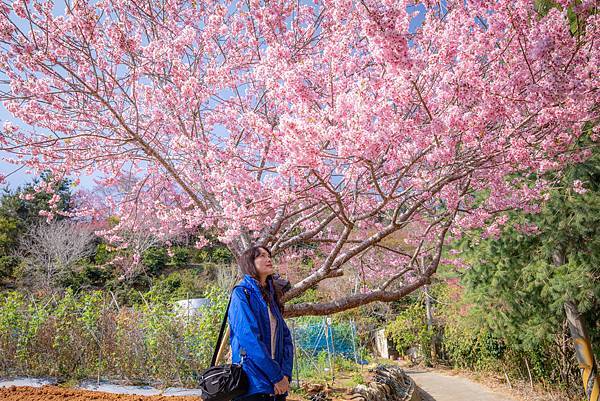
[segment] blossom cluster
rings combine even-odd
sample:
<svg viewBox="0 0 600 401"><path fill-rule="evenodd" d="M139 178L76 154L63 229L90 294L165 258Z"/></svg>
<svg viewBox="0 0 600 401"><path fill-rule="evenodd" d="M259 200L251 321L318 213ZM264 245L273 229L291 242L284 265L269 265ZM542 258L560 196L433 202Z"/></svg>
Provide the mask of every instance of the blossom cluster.
<svg viewBox="0 0 600 401"><path fill-rule="evenodd" d="M0 148L34 171L50 170L56 177L96 174L100 188L119 187L118 195L87 198L77 215L98 217L104 213L119 216L119 224L103 234L117 240L120 231L143 230L166 239L185 232L211 231L238 251L256 237L282 248L306 242L325 264L329 254L341 264L361 254L363 266L388 266L393 271L417 259L379 248L369 238L380 232L384 238L401 229L407 230L402 246L393 245L391 250L428 255L436 243L448 233L459 235L463 229L486 226L491 236L502 222L495 219L498 211L520 207L533 212L551 183L542 180L545 173L586 157L575 145L586 122L597 120L599 47L593 41L600 33L592 2L577 4L578 30L574 31L568 20L569 1L541 17L530 0L425 2L428 12L417 30L409 30L413 10L409 0L316 0L311 4L283 1L226 3L212 0L156 2L133 0L59 2L51 0L0 1L0 100L13 117L33 128L5 124L0 137ZM386 277L390 269L374 268L372 275ZM574 190L582 193L586 188L576 183Z"/></svg>

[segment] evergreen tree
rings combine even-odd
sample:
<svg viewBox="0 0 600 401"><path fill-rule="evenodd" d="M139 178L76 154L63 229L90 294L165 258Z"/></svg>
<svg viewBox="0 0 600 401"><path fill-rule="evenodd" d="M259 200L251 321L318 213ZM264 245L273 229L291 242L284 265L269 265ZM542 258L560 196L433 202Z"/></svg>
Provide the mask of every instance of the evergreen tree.
<svg viewBox="0 0 600 401"><path fill-rule="evenodd" d="M463 282L466 287L465 297L471 305L471 314L477 317L497 335L505 338L511 345L526 351L540 354L540 360L544 360L543 351L565 328L565 304L570 303L577 306L583 322L587 325L593 345L600 342L600 328L597 321L600 311L600 153L595 148L592 157L552 178L560 180L560 185L549 194L549 199L538 214L528 214L521 212L510 212L508 220L498 237L481 239L481 232L472 235L462 243L463 256L470 267L464 275Z"/></svg>

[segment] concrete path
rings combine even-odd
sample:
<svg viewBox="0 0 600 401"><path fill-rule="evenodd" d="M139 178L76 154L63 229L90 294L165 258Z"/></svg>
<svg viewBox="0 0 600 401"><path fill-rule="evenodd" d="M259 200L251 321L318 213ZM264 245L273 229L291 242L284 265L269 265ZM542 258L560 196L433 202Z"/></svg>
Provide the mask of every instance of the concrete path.
<svg viewBox="0 0 600 401"><path fill-rule="evenodd" d="M422 401L517 401L505 395L496 393L482 385L465 378L457 376L449 376L432 371L413 370L407 369L407 373L421 389Z"/></svg>

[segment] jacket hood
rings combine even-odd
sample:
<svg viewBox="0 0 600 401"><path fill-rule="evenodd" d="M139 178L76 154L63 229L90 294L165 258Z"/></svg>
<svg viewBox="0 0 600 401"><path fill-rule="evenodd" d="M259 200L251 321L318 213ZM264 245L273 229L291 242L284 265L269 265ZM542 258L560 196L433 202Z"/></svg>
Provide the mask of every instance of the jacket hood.
<svg viewBox="0 0 600 401"><path fill-rule="evenodd" d="M245 274L239 285L243 286L249 289L254 291L258 294L262 294L260 286L260 283L256 279L251 276L247 274ZM268 280L267 282L269 286L270 293L274 295L273 280Z"/></svg>
<svg viewBox="0 0 600 401"><path fill-rule="evenodd" d="M245 274L241 281L239 285L240 285L256 292L260 293L260 285L258 281L254 278L251 276L247 274Z"/></svg>
<svg viewBox="0 0 600 401"><path fill-rule="evenodd" d="M280 290L284 295L291 287L291 283L286 279L282 277L279 274L275 273L271 277L272 280L269 280L270 287L271 293L275 289ZM260 285L258 281L251 276L246 273L240 283L241 284L249 289L253 289L260 293Z"/></svg>

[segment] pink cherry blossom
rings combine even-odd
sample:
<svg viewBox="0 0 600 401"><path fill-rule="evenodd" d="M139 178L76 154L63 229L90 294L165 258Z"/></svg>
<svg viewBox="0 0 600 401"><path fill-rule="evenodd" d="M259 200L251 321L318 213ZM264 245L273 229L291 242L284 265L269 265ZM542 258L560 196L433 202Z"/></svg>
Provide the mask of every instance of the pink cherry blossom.
<svg viewBox="0 0 600 401"><path fill-rule="evenodd" d="M0 149L35 173L49 170L56 179L94 174L98 187L94 192L80 195L74 216L96 220L116 215L120 223L98 232L117 245L130 241L133 232L144 233L159 242L207 231L226 243L236 255L253 243L268 245L291 269L294 257L312 257L315 267L297 282L288 296L297 296L320 282L352 276L362 284L363 297L348 296L322 305L294 305L289 314L321 314L355 307L362 302L398 299L427 282L436 271L446 239L481 226L491 236L503 225L497 213L516 208L535 213L553 183L543 180L543 174L590 156L573 148L585 122L597 119L599 49L593 39L599 36L599 16L587 0L573 9L586 29L572 34L565 4L540 18L530 0L483 2L447 1L441 13L437 2L423 2L427 9L422 25L409 32L414 2L378 0L317 0L311 4L286 2L189 2L20 0L0 3L0 100L15 119L2 128ZM35 189L52 193L55 182ZM540 178L532 186L529 177L533 172ZM206 246L203 236L195 246Z"/></svg>
<svg viewBox="0 0 600 401"><path fill-rule="evenodd" d="M573 183L573 191L574 191L579 194L584 194L588 192L588 191L584 186L582 181L580 180L575 180Z"/></svg>

